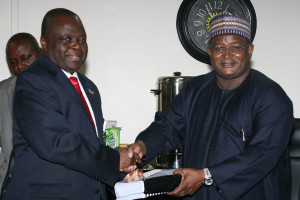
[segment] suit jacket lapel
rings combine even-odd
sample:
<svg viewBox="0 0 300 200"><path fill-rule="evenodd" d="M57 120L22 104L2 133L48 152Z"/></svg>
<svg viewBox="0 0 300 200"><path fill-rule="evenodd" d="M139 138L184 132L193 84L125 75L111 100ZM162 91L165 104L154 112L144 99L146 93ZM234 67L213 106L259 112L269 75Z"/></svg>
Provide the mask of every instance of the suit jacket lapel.
<svg viewBox="0 0 300 200"><path fill-rule="evenodd" d="M61 85L65 88L66 91L77 104L83 107L84 107L84 106L81 99L73 85L63 72L62 71L57 73L57 80L60 84Z"/></svg>
<svg viewBox="0 0 300 200"><path fill-rule="evenodd" d="M56 79L61 88L65 91L65 93L69 95L72 100L79 106L77 107L81 107L82 111L89 121L92 128L95 131L93 124L87 111L82 101L75 88L71 82L60 68L50 60L47 56L43 55L42 56L39 61L43 63L43 67L45 67L48 69L49 73L53 75ZM93 139L96 138L96 131L94 135L88 136L89 137ZM82 80L81 78L80 81Z"/></svg>
<svg viewBox="0 0 300 200"><path fill-rule="evenodd" d="M92 108L94 114L95 120L95 122L97 126L99 138L102 132L103 127L100 126L99 121L99 114L101 114L97 111L99 110L97 104L99 104L99 103L96 98L97 98L94 92L92 87L88 84L84 78L82 78L82 75L78 73L78 76L85 92Z"/></svg>
<svg viewBox="0 0 300 200"><path fill-rule="evenodd" d="M60 69L57 74L57 81L64 87L66 91L71 97L78 105L78 106L82 108L83 112L89 121L90 121L92 127L93 125L93 124L88 113L88 112L85 107L83 102L77 92L75 88L68 78L66 76ZM81 82L81 79L80 80ZM82 82L81 83L82 85Z"/></svg>
<svg viewBox="0 0 300 200"><path fill-rule="evenodd" d="M54 76L61 87L65 89L66 93L70 95L73 100L80 106L84 107L84 105L74 86L63 72L60 67L59 67L48 58L47 56L43 55L42 56L40 59L40 62L42 62L42 65L47 68L51 75L52 74Z"/></svg>
<svg viewBox="0 0 300 200"><path fill-rule="evenodd" d="M83 87L91 105L91 107L92 107L95 119L95 124L96 122L98 133L98 139L101 144L105 145L105 139L103 133L103 118L101 106L101 102L100 95L97 89L92 83L92 85L84 78L83 78L82 74L78 73L78 76Z"/></svg>

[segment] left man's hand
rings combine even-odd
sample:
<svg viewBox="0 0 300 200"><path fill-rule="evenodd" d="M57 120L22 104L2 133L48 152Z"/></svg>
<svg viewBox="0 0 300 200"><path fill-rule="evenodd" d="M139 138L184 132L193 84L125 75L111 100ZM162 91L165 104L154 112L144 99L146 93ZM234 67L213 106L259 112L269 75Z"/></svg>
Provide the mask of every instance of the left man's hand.
<svg viewBox="0 0 300 200"><path fill-rule="evenodd" d="M203 169L199 170L198 169L186 168L182 168L184 169L177 170L172 173L175 174L181 174L182 177L180 185L178 185L178 187L173 191L166 194L170 196L181 197L187 195L192 195L203 185L204 177L204 173Z"/></svg>
<svg viewBox="0 0 300 200"><path fill-rule="evenodd" d="M143 173L142 169L138 168L133 172L132 173L128 173L124 179L128 181L128 182L132 182L137 181L143 179Z"/></svg>
<svg viewBox="0 0 300 200"><path fill-rule="evenodd" d="M129 157L128 155L127 148L124 148L118 147L115 149L119 152L120 156L120 171L127 173L133 173L136 168L136 162L137 158L139 158L137 154L134 153L132 157Z"/></svg>

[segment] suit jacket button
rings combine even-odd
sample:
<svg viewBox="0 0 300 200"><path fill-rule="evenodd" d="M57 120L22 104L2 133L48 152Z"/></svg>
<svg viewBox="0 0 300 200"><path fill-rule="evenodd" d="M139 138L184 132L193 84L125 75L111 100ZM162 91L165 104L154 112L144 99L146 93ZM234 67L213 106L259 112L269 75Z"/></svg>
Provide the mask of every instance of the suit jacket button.
<svg viewBox="0 0 300 200"><path fill-rule="evenodd" d="M97 193L97 196L100 192L98 188L95 192L96 195Z"/></svg>

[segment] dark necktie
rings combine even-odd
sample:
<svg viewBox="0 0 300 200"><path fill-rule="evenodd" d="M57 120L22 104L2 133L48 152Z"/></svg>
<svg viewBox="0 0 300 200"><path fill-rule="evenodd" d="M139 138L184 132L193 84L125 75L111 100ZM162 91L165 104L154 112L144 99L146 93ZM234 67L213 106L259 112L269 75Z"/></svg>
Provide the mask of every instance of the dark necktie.
<svg viewBox="0 0 300 200"><path fill-rule="evenodd" d="M95 129L95 125L91 114L87 103L81 91L80 86L76 77L71 77L69 78L71 82L74 86L83 102L86 108L93 123Z"/></svg>

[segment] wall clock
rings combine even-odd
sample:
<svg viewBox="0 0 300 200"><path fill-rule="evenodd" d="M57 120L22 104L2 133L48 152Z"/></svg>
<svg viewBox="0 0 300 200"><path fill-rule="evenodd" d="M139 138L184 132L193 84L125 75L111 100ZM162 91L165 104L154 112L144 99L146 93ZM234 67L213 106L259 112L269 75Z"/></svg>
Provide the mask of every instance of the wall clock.
<svg viewBox="0 0 300 200"><path fill-rule="evenodd" d="M203 63L210 64L209 56L207 52L208 43L209 35L209 21L216 15L225 11L230 13L234 15L242 17L248 20L251 24L252 31L251 36L251 40L253 41L256 31L256 16L255 11L252 4L249 0L184 0L181 5L178 12L177 17L176 25L179 38L185 50L194 58Z"/></svg>

